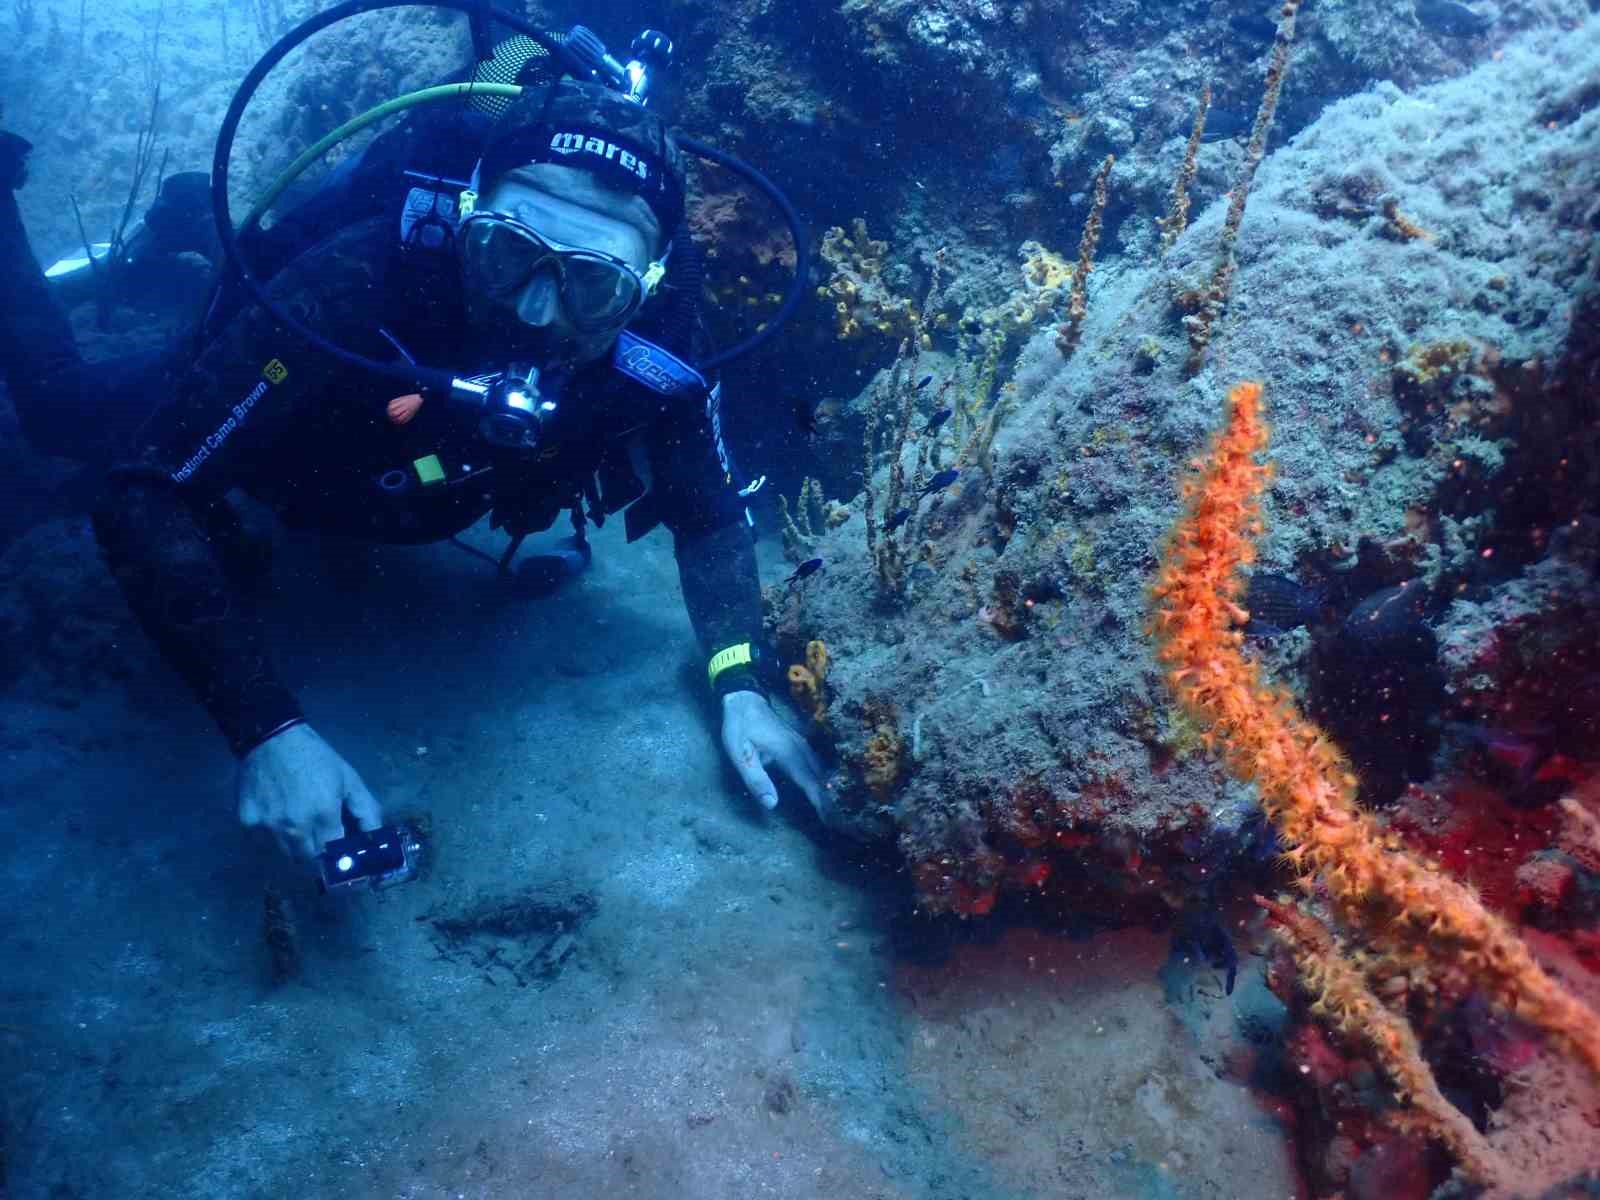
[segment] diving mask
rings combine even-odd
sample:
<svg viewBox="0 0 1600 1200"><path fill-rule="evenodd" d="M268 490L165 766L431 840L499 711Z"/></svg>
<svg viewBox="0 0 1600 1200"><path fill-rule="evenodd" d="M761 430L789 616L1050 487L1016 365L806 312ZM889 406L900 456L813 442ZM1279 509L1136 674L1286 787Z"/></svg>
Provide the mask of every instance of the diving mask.
<svg viewBox="0 0 1600 1200"><path fill-rule="evenodd" d="M663 262L652 262L642 271L623 258L600 250L564 245L546 237L514 215L478 210L465 219L459 231L459 252L468 285L480 289L487 298L515 308L524 290L543 271L551 272L563 312L574 329L583 332L594 332L619 327L634 315L666 272Z"/></svg>

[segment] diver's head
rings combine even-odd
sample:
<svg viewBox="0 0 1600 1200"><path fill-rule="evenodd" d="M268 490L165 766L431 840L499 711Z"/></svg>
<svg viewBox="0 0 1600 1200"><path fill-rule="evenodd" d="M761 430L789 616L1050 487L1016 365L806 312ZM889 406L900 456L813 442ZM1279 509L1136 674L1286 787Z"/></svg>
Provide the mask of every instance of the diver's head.
<svg viewBox="0 0 1600 1200"><path fill-rule="evenodd" d="M543 358L576 364L594 360L608 349L657 284L667 240L656 217L641 197L607 185L588 171L552 163L538 163L510 171L480 197L477 210L463 225L459 244L470 310L477 320L514 320L521 328L520 344L531 346Z"/></svg>
<svg viewBox="0 0 1600 1200"><path fill-rule="evenodd" d="M657 116L598 86L564 80L518 101L502 117L478 167L478 199L459 230L458 246L470 312L476 321L509 323L541 359L577 365L602 356L660 283L673 236L683 214L683 157Z"/></svg>

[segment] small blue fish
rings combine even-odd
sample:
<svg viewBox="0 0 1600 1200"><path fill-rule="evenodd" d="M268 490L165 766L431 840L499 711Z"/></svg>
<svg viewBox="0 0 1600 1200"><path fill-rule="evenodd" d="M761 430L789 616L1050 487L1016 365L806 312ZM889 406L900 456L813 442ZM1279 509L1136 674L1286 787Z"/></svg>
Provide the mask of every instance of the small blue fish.
<svg viewBox="0 0 1600 1200"><path fill-rule="evenodd" d="M933 414L929 419L923 433L932 433L936 431L951 417L953 409L946 407Z"/></svg>
<svg viewBox="0 0 1600 1200"><path fill-rule="evenodd" d="M803 561L792 574L787 578L786 583L791 586L807 578L823 567L824 560L818 557Z"/></svg>
<svg viewBox="0 0 1600 1200"><path fill-rule="evenodd" d="M1251 577L1243 604L1251 616L1244 632L1251 637L1271 638L1293 629L1320 624L1323 608L1329 603L1326 589L1306 586L1288 575L1270 572L1257 572Z"/></svg>
<svg viewBox="0 0 1600 1200"><path fill-rule="evenodd" d="M1213 143L1243 138L1251 132L1253 121L1253 115L1249 111L1212 109L1208 115L1202 138L1204 143Z"/></svg>
<svg viewBox="0 0 1600 1200"><path fill-rule="evenodd" d="M934 377L931 373L921 378L916 385L916 390L920 391L926 388L932 381Z"/></svg>
<svg viewBox="0 0 1600 1200"><path fill-rule="evenodd" d="M913 509L908 507L901 509L885 520L883 527L885 532L891 532L905 523L912 516Z"/></svg>
<svg viewBox="0 0 1600 1200"><path fill-rule="evenodd" d="M954 483L960 473L958 469L950 468L939 472L930 479L919 494L919 497L924 497L940 491Z"/></svg>

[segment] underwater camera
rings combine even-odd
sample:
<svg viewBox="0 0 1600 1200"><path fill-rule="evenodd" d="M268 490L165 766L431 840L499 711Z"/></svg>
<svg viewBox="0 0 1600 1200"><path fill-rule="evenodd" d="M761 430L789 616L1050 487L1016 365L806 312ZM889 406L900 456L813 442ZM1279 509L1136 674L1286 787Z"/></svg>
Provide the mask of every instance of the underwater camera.
<svg viewBox="0 0 1600 1200"><path fill-rule="evenodd" d="M328 892L347 890L363 886L379 890L409 881L418 875L423 843L418 830L408 825L387 825L371 831L360 831L329 841L317 859L321 886Z"/></svg>

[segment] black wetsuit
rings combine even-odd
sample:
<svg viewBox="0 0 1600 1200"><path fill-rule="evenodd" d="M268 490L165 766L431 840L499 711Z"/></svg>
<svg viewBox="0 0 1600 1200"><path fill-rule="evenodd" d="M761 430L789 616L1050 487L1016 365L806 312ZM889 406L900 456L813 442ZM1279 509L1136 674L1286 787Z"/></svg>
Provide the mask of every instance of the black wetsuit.
<svg viewBox="0 0 1600 1200"><path fill-rule="evenodd" d="M112 472L94 525L110 564L142 624L213 715L236 753L244 754L301 712L269 665L262 628L237 580L244 546L225 493L236 486L262 501L293 527L391 542L428 542L459 532L488 513L512 530L538 531L579 503L600 518L625 507L630 540L660 522L672 529L685 599L697 634L708 653L760 636L760 598L750 531L720 450L706 395L672 401L629 380L604 360L583 369L564 390L554 445L535 459L494 451L478 438L476 413L432 397L410 423L397 426L386 417L386 404L401 388L304 345L257 306L242 308L215 333L176 382L172 397L139 434L132 459ZM469 375L505 365L513 350L472 325L449 285L417 290L415 277L396 277L392 223L382 217L359 221L297 256L272 278L273 298L332 341L378 359L397 359L396 342L421 362ZM746 668L719 677L719 691L757 686Z"/></svg>
<svg viewBox="0 0 1600 1200"><path fill-rule="evenodd" d="M103 463L154 408L166 362L160 353L134 354L94 363L84 361L65 311L52 295L27 238L13 190L0 185L0 285L6 290L0 302L0 376L7 383L24 434L32 445L49 454Z"/></svg>

